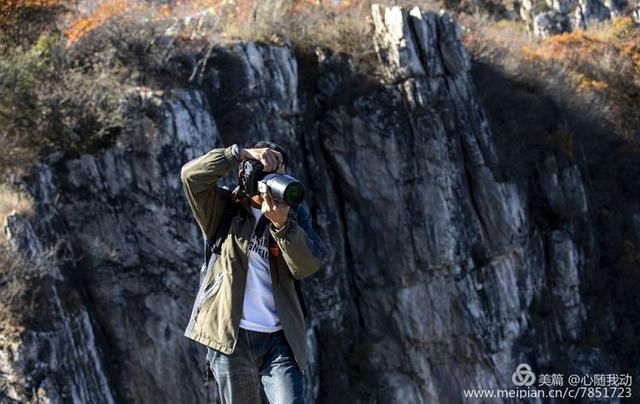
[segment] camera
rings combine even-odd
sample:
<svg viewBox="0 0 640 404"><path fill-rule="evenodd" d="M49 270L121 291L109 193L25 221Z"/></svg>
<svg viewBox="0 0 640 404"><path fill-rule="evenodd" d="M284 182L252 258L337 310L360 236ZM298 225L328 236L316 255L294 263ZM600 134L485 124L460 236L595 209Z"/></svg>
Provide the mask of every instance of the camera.
<svg viewBox="0 0 640 404"><path fill-rule="evenodd" d="M260 193L265 193L269 190L271 194L276 201L285 203L290 206L295 206L303 202L305 189L302 183L289 175L270 172L265 174L263 164L257 160L248 159L250 160L243 160L240 164L239 191L249 198Z"/></svg>

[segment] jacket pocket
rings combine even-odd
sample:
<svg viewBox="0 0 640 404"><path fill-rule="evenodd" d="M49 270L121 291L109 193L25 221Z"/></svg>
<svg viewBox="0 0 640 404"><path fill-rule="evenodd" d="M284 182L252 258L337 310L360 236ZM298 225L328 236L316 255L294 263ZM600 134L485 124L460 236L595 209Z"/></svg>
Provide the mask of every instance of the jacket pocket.
<svg viewBox="0 0 640 404"><path fill-rule="evenodd" d="M210 285L207 286L203 292L202 302L203 301L207 299L214 294L219 288L222 283L224 276L224 272L221 271L216 274L213 280Z"/></svg>

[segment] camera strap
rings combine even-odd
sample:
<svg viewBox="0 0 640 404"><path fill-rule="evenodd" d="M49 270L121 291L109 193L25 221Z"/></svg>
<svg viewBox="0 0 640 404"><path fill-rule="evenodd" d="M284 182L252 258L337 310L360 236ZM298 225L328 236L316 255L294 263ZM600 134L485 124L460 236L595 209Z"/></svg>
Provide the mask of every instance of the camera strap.
<svg viewBox="0 0 640 404"><path fill-rule="evenodd" d="M223 210L212 244L207 246L207 254L206 259L207 265L212 253L219 255L221 254L221 247L229 231L232 220L237 215L240 205L236 199L236 195L232 192L228 190L225 190L226 194L225 203ZM207 240L207 244L209 244L209 240Z"/></svg>
<svg viewBox="0 0 640 404"><path fill-rule="evenodd" d="M263 214L258 221L255 228L254 235L257 237L263 237L264 235L264 231L269 222L268 218Z"/></svg>

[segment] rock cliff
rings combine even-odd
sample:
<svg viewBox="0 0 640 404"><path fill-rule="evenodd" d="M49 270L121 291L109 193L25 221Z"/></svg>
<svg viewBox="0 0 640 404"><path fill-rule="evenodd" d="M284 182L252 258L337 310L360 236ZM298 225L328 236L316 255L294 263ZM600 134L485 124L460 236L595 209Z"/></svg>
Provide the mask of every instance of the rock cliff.
<svg viewBox="0 0 640 404"><path fill-rule="evenodd" d="M520 16L535 35L543 37L564 32L570 32L576 29L586 30L597 22L623 16L628 15L636 22L640 22L640 9L639 4L625 0L610 0L606 1L594 0L546 0L542 2L537 2L530 0L524 0L520 3L519 10Z"/></svg>
<svg viewBox="0 0 640 404"><path fill-rule="evenodd" d="M592 218L589 174L584 166L549 151L534 163L529 177L508 170L470 75L471 60L461 45L459 27L447 14L374 6L372 12L379 77L361 75L347 56L322 49L297 55L291 47L245 42L212 48L193 86L161 90L134 88L122 97L132 123L113 146L89 155L51 152L26 176L14 180L36 200L34 217L9 216L4 229L13 247L36 259L53 246L67 258L46 262L39 277L37 326L28 327L16 336L3 335L0 353L3 400L61 403L182 403L213 402L217 392L201 385L205 350L182 336L195 295L202 256L201 237L183 197L179 176L182 164L214 147L269 138L289 149L292 173L308 185L308 203L318 232L331 246L331 255L319 273L303 282L311 315L308 331L311 367L306 376L308 402L461 403L463 388L512 388L511 375L521 361L548 373L639 373L605 342L584 343L594 328L613 339L619 326L615 305L598 309L598 324L594 324L585 286L599 270L599 232ZM634 224L635 237L640 239L640 210L622 220Z"/></svg>

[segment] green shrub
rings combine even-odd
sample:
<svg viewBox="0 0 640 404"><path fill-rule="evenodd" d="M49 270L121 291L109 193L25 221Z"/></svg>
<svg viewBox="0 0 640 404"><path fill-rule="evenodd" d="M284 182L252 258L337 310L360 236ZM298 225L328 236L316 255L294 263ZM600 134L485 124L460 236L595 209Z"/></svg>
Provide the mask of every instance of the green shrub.
<svg viewBox="0 0 640 404"><path fill-rule="evenodd" d="M66 59L66 54L60 34L43 34L29 47L0 45L0 146L5 152L0 158L0 168L17 167L31 163L42 148L49 146L80 152L87 152L110 142L122 126L123 118L119 108L120 83L107 72L71 67Z"/></svg>

